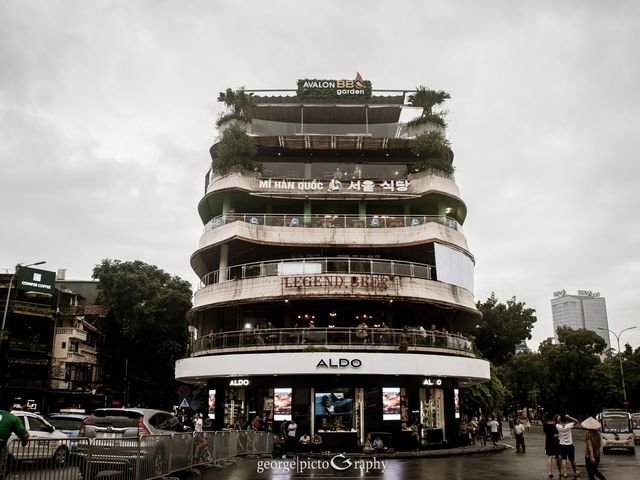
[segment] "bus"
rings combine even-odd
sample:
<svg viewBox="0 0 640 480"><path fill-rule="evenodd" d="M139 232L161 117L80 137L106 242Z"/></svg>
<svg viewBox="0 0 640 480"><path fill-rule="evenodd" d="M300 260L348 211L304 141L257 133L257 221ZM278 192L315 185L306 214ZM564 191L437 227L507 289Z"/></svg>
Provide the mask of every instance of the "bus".
<svg viewBox="0 0 640 480"><path fill-rule="evenodd" d="M632 425L636 444L640 444L640 413L635 413L631 414Z"/></svg>
<svg viewBox="0 0 640 480"><path fill-rule="evenodd" d="M602 426L601 435L603 453L607 453L614 449L622 449L627 450L631 453L635 454L635 443L636 441L632 424L631 414L623 410L605 410L597 416Z"/></svg>

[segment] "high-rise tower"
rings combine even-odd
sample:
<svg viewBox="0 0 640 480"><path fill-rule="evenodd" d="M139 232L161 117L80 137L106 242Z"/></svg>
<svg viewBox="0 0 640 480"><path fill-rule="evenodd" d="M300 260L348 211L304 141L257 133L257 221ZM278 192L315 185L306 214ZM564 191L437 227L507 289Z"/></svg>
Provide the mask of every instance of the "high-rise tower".
<svg viewBox="0 0 640 480"><path fill-rule="evenodd" d="M554 332L554 336L557 340L557 328L560 326L566 326L575 329L579 329L584 328L595 332L605 340L607 348L611 348L605 298L601 297L599 293L594 293L590 291L579 290L576 295L567 295L565 290L557 292L555 292L554 297L551 301Z"/></svg>

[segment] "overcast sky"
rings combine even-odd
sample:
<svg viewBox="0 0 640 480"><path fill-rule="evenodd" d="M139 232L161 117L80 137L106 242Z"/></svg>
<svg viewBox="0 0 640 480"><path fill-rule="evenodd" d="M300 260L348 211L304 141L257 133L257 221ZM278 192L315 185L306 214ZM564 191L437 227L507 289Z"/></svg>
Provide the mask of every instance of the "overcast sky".
<svg viewBox="0 0 640 480"><path fill-rule="evenodd" d="M475 258L476 299L485 300L493 290L502 302L514 296L538 312L531 347L553 334L550 300L556 290L593 290L606 298L610 328L617 332L640 322L640 168L637 156L640 149L640 1L616 1L393 1L303 0L285 1L193 0L104 1L0 0L0 269L46 259L46 269L67 268L67 279L88 279L100 259L141 260L196 283L188 262L202 230L196 206L201 197L219 108L217 93L229 87L294 89L298 78L353 78L357 71L377 89L411 89L421 85L450 92L448 134L455 152L456 179L469 210L464 230ZM623 334L621 340L640 347L640 328Z"/></svg>

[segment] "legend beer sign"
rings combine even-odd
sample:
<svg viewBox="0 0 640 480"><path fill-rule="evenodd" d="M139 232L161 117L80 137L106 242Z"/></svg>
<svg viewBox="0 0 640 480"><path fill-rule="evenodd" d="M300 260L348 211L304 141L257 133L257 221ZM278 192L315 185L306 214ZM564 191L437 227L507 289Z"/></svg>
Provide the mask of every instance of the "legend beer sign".
<svg viewBox="0 0 640 480"><path fill-rule="evenodd" d="M387 290L390 286L392 282L391 277L382 275L352 275L348 276L344 275L298 275L294 276L287 276L282 278L282 284L283 288L312 288L316 287L321 288L354 289L379 290Z"/></svg>

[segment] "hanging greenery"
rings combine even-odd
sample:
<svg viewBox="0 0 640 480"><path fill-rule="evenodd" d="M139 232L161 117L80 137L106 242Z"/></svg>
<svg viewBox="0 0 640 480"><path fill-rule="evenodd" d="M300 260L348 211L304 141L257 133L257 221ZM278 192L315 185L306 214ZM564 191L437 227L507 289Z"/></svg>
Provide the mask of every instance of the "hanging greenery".
<svg viewBox="0 0 640 480"><path fill-rule="evenodd" d="M212 165L212 170L215 174L222 175L226 175L233 172L238 172L242 173L262 170L262 164L255 160L257 152L257 147L249 135L239 125L232 125L224 131L219 142L215 147Z"/></svg>

